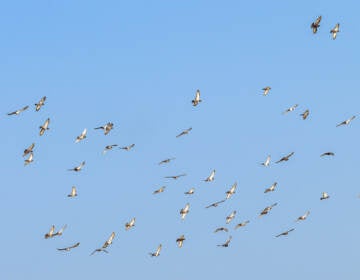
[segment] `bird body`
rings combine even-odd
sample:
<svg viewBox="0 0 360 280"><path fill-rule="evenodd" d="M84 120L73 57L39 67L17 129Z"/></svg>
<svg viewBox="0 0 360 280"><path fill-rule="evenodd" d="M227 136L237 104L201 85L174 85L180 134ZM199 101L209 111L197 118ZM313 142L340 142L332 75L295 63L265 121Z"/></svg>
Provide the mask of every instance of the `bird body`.
<svg viewBox="0 0 360 280"><path fill-rule="evenodd" d="M181 177L186 176L186 174L184 173L182 174L170 176L166 176L163 178L168 178L176 180Z"/></svg>
<svg viewBox="0 0 360 280"><path fill-rule="evenodd" d="M103 252L107 253L109 252L105 249L110 245L111 245L115 236L115 232L112 232L110 236L104 243L102 247L94 250L90 255L92 255L97 252Z"/></svg>
<svg viewBox="0 0 360 280"><path fill-rule="evenodd" d="M175 137L178 138L184 135L187 135L192 129L192 127L189 128L184 130L179 134Z"/></svg>
<svg viewBox="0 0 360 280"><path fill-rule="evenodd" d="M230 189L230 191L229 189L226 193L226 199L228 199L235 193L237 186L237 182L235 182Z"/></svg>
<svg viewBox="0 0 360 280"><path fill-rule="evenodd" d="M226 224L228 224L235 218L236 212L235 210L229 214L226 218Z"/></svg>
<svg viewBox="0 0 360 280"><path fill-rule="evenodd" d="M264 208L261 212L259 216L260 216L260 217L269 213L272 209L274 207L278 204L276 203L273 204Z"/></svg>
<svg viewBox="0 0 360 280"><path fill-rule="evenodd" d="M215 168L211 173L204 181L207 182L212 182L214 180L216 171Z"/></svg>
<svg viewBox="0 0 360 280"><path fill-rule="evenodd" d="M215 233L219 232L220 231L228 232L228 229L225 227L218 227L220 228L216 228L214 232Z"/></svg>
<svg viewBox="0 0 360 280"><path fill-rule="evenodd" d="M32 161L33 163L33 152L30 152L29 156L26 160L25 158L24 165L25 166L31 163Z"/></svg>
<svg viewBox="0 0 360 280"><path fill-rule="evenodd" d="M158 164L161 165L167 163L168 163L176 158L168 158L166 159L165 159L159 162Z"/></svg>
<svg viewBox="0 0 360 280"><path fill-rule="evenodd" d="M114 147L119 146L116 144L113 144L105 146L104 151L103 149L103 154L104 154L108 151L112 150Z"/></svg>
<svg viewBox="0 0 360 280"><path fill-rule="evenodd" d="M33 149L35 145L35 143L32 143L29 147L25 149L23 153L23 157L27 155L28 155L28 154L33 152Z"/></svg>
<svg viewBox="0 0 360 280"><path fill-rule="evenodd" d="M301 115L304 121L309 115L309 110L308 109L306 110L301 114L300 113L300 117Z"/></svg>
<svg viewBox="0 0 360 280"><path fill-rule="evenodd" d="M181 248L183 245L184 239L185 241L185 237L186 236L182 235L176 239L176 242L179 248Z"/></svg>
<svg viewBox="0 0 360 280"><path fill-rule="evenodd" d="M225 200L218 201L211 204L205 207L205 208L216 207L221 203L225 202L227 200L223 199Z"/></svg>
<svg viewBox="0 0 360 280"><path fill-rule="evenodd" d="M322 154L321 153L320 157L327 156L334 156L336 155L332 152L326 152Z"/></svg>
<svg viewBox="0 0 360 280"><path fill-rule="evenodd" d="M128 230L135 226L136 217L135 219L135 217L133 218L128 222L125 224L125 229Z"/></svg>
<svg viewBox="0 0 360 280"><path fill-rule="evenodd" d="M319 27L320 27L320 23L322 18L322 16L319 16L311 25L311 27L314 35L315 34L316 34Z"/></svg>
<svg viewBox="0 0 360 280"><path fill-rule="evenodd" d="M160 245L158 246L156 251L152 253L148 253L150 254L150 256L154 257L158 257L160 254L160 252L162 248L162 244L158 244Z"/></svg>
<svg viewBox="0 0 360 280"><path fill-rule="evenodd" d="M296 221L301 221L306 220L310 213L310 211L308 211L303 215L298 217Z"/></svg>
<svg viewBox="0 0 360 280"><path fill-rule="evenodd" d="M22 108L15 111L11 112L6 115L10 115L8 116L12 115L18 115L29 108L29 106L26 106Z"/></svg>
<svg viewBox="0 0 360 280"><path fill-rule="evenodd" d="M340 32L339 29L339 23L337 23L334 28L330 30L330 32L332 35L332 39L335 40L337 36L337 33Z"/></svg>
<svg viewBox="0 0 360 280"><path fill-rule="evenodd" d="M291 153L283 157L279 160L276 162L274 163L279 163L283 161L288 161L291 156L293 156L294 152L291 152Z"/></svg>
<svg viewBox="0 0 360 280"><path fill-rule="evenodd" d="M271 89L271 88L272 87L268 86L266 87L265 87L261 90L263 90L263 96L269 95L268 94Z"/></svg>
<svg viewBox="0 0 360 280"><path fill-rule="evenodd" d="M44 105L46 100L46 96L45 96L41 98L38 103L35 104L35 110L38 111L40 110L43 105Z"/></svg>
<svg viewBox="0 0 360 280"><path fill-rule="evenodd" d="M70 194L68 194L68 197L76 197L77 195L77 191L75 186L72 186L72 189Z"/></svg>
<svg viewBox="0 0 360 280"><path fill-rule="evenodd" d="M286 236L291 232L295 230L293 227L292 229L288 230L277 235L274 237Z"/></svg>
<svg viewBox="0 0 360 280"><path fill-rule="evenodd" d="M80 242L77 242L77 243L68 247L62 248L57 248L57 250L62 251L69 251L74 248L78 247L80 244Z"/></svg>
<svg viewBox="0 0 360 280"><path fill-rule="evenodd" d="M247 221L240 223L235 226L235 229L238 229L239 227L243 227L247 225L250 221L248 219Z"/></svg>
<svg viewBox="0 0 360 280"><path fill-rule="evenodd" d="M85 165L85 161L84 160L81 164L71 169L68 169L68 171L73 171L77 172L81 171L84 165Z"/></svg>
<svg viewBox="0 0 360 280"><path fill-rule="evenodd" d="M180 211L182 221L183 220L184 220L186 216L189 212L190 205L191 204L187 203L184 208L183 207Z"/></svg>
<svg viewBox="0 0 360 280"><path fill-rule="evenodd" d="M350 119L345 120L337 125L336 127L338 127L344 125L349 125L352 120L355 119L356 116L353 116L349 118Z"/></svg>
<svg viewBox="0 0 360 280"><path fill-rule="evenodd" d="M153 192L153 194L158 194L164 192L164 191L166 187L167 186L163 186Z"/></svg>
<svg viewBox="0 0 360 280"><path fill-rule="evenodd" d="M268 167L270 164L271 159L271 155L268 155L265 161L262 163L260 164L266 167Z"/></svg>
<svg viewBox="0 0 360 280"><path fill-rule="evenodd" d="M39 135L42 136L46 130L50 130L49 129L50 118L48 118L44 123L43 125L39 127L40 129Z"/></svg>
<svg viewBox="0 0 360 280"><path fill-rule="evenodd" d="M136 144L132 144L127 146L121 147L119 148L122 149L123 149L127 151L131 150L135 145Z"/></svg>
<svg viewBox="0 0 360 280"><path fill-rule="evenodd" d="M86 138L87 131L86 127L79 136L78 135L75 141L75 143L77 143Z"/></svg>
<svg viewBox="0 0 360 280"><path fill-rule="evenodd" d="M195 190L195 188L191 188L191 189L184 193L184 194L189 195L190 195L194 194Z"/></svg>
<svg viewBox="0 0 360 280"><path fill-rule="evenodd" d="M228 247L232 239L232 236L228 236L230 237L225 241L225 243L217 245L217 246L222 247Z"/></svg>
<svg viewBox="0 0 360 280"><path fill-rule="evenodd" d="M283 113L284 114L286 114L295 110L298 106L298 104L296 104L286 109Z"/></svg>
<svg viewBox="0 0 360 280"><path fill-rule="evenodd" d="M274 191L277 185L277 182L274 182L269 188L265 189L264 193L266 193Z"/></svg>
<svg viewBox="0 0 360 280"><path fill-rule="evenodd" d="M327 194L329 193L323 192L321 197L320 200L324 200L329 198L331 197Z"/></svg>
<svg viewBox="0 0 360 280"><path fill-rule="evenodd" d="M114 124L110 122L109 121L106 125L94 128L95 129L103 129L104 133L104 135L107 135L113 128Z"/></svg>
<svg viewBox="0 0 360 280"><path fill-rule="evenodd" d="M200 92L199 88L196 92L196 93L195 97L192 101L193 106L197 106L202 100L200 98Z"/></svg>

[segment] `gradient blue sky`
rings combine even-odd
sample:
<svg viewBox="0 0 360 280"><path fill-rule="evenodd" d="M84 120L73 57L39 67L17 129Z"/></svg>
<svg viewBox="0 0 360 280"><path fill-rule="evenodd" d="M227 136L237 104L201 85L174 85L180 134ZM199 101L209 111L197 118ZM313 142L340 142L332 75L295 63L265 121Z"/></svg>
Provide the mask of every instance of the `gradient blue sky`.
<svg viewBox="0 0 360 280"><path fill-rule="evenodd" d="M2 247L0 257L0 279L111 279L120 278L143 279L213 279L232 277L248 279L359 279L358 213L360 209L358 159L359 119L355 119L349 126L336 128L336 124L359 112L358 80L360 21L357 1L307 1L225 1L72 1L8 1L0 5L1 51L0 75L2 144L2 183L0 201ZM238 184L237 194L217 208L205 209L206 205L224 198L226 192L236 180ZM117 235L107 254L88 255L105 241L113 230ZM287 162L265 168L259 164L271 153L273 162L292 151L295 155ZM216 227L225 225L225 216L237 209L237 216L229 226L230 233L212 233ZM54 223L58 227L68 224L63 236L45 240L44 235ZM32 142L36 143L33 163L24 167L22 153ZM116 149L102 156L103 146L116 143L122 146L135 143L135 148L128 152ZM109 122L116 126L107 137L93 128ZM323 18L318 33L313 35L309 26L321 14ZM201 90L203 102L195 109L191 103L197 88ZM279 203L268 216L258 218L259 211L275 202ZM39 137L38 128L50 116L50 131ZM79 241L81 246L68 253L58 252L56 248L67 246ZM43 96L47 96L46 105L37 113L32 105ZM30 109L17 117L5 114L29 104ZM179 211L189 201L190 214L181 222ZM339 21L341 31L334 42L329 31ZM85 127L89 137L77 145L73 142ZM66 171L86 160L84 170L77 174ZM133 217L137 219L135 228L126 232L123 225ZM182 249L176 248L175 239L182 234L187 238ZM293 221L308 210L312 212L306 221L297 224ZM266 195L262 192L275 181L279 182L277 190ZM163 249L159 258L148 257L161 242ZM274 238L276 234L293 227L297 229L286 237ZM203 182L213 168L217 170L215 182ZM80 195L72 200L66 197L74 184ZM181 173L188 174L176 182L162 177ZM230 234L234 237L228 249L215 246L224 242ZM233 231L235 224L248 219L251 223L246 227ZM154 197L151 192L163 185L168 186L164 193ZM296 102L300 107L287 115L280 114ZM189 135L179 138L174 137L189 126L193 128ZM159 166L158 162L169 157L177 157L171 164ZM334 151L335 158L319 158L320 153ZM310 109L310 117L304 122L299 115L306 109ZM268 96L262 96L261 89L268 85L273 88ZM330 193L330 200L319 201L322 191ZM192 187L197 190L191 198L182 194Z"/></svg>

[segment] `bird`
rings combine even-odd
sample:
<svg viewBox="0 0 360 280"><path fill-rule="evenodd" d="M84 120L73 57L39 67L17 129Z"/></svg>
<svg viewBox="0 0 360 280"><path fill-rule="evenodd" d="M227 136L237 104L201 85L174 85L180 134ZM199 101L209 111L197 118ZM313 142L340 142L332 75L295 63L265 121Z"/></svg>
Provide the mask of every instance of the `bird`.
<svg viewBox="0 0 360 280"><path fill-rule="evenodd" d="M337 36L337 33L340 32L339 29L340 24L338 23L337 23L334 28L330 30L330 32L332 35L332 39L335 40Z"/></svg>
<svg viewBox="0 0 360 280"><path fill-rule="evenodd" d="M29 147L25 149L22 156L24 157L25 156L34 151L33 150L33 149L35 145L35 143L32 143Z"/></svg>
<svg viewBox="0 0 360 280"><path fill-rule="evenodd" d="M320 157L329 156L334 156L336 155L332 152L324 152L324 153L320 155Z"/></svg>
<svg viewBox="0 0 360 280"><path fill-rule="evenodd" d="M342 126L343 125L347 125L354 119L355 119L356 116L353 116L349 118L350 119L345 120L337 125L336 127Z"/></svg>
<svg viewBox="0 0 360 280"><path fill-rule="evenodd" d="M80 242L77 242L77 243L68 247L62 248L57 248L57 250L62 251L69 251L74 248L78 247L80 244Z"/></svg>
<svg viewBox="0 0 360 280"><path fill-rule="evenodd" d="M121 147L119 148L122 149L123 149L127 151L131 150L135 145L136 144L132 144L127 146Z"/></svg>
<svg viewBox="0 0 360 280"><path fill-rule="evenodd" d="M196 93L195 97L192 101L193 106L196 106L201 102L203 101L200 99L200 92L199 88L196 92Z"/></svg>
<svg viewBox="0 0 360 280"><path fill-rule="evenodd" d="M221 203L225 202L227 200L223 199L225 200L218 201L211 204L205 207L205 208L216 207Z"/></svg>
<svg viewBox="0 0 360 280"><path fill-rule="evenodd" d="M195 188L192 188L186 192L183 192L185 193L183 194L190 195L194 194L195 190Z"/></svg>
<svg viewBox="0 0 360 280"><path fill-rule="evenodd" d="M30 152L29 157L28 158L24 160L24 166L25 166L31 163L32 161L33 163L33 152Z"/></svg>
<svg viewBox="0 0 360 280"><path fill-rule="evenodd" d="M38 103L35 103L35 110L38 111L40 110L43 105L44 105L46 100L46 96L45 96L41 98Z"/></svg>
<svg viewBox="0 0 360 280"><path fill-rule="evenodd" d="M295 230L293 227L292 229L288 230L277 235L275 237L285 236L289 234L291 232Z"/></svg>
<svg viewBox="0 0 360 280"><path fill-rule="evenodd" d="M125 229L128 230L135 226L136 217L135 219L135 217L133 218L128 222L125 224Z"/></svg>
<svg viewBox="0 0 360 280"><path fill-rule="evenodd" d="M293 152L291 152L291 153L283 157L279 160L276 162L274 163L279 163L283 161L288 161L290 157L295 153Z"/></svg>
<svg viewBox="0 0 360 280"><path fill-rule="evenodd" d="M315 20L316 21L312 23L311 26L313 33L316 34L319 27L320 27L320 23L322 18L322 16L320 16Z"/></svg>
<svg viewBox="0 0 360 280"><path fill-rule="evenodd" d="M186 236L182 235L176 239L176 242L179 248L181 248L183 245L184 239L185 241L185 237Z"/></svg>
<svg viewBox="0 0 360 280"><path fill-rule="evenodd" d="M296 219L296 223L298 221L301 221L306 220L310 213L310 211L307 211L304 215L300 216Z"/></svg>
<svg viewBox="0 0 360 280"><path fill-rule="evenodd" d="M104 243L102 247L94 250L90 255L92 255L96 252L103 252L107 253L109 252L105 249L110 245L111 245L115 236L115 232L112 232L110 236Z"/></svg>
<svg viewBox="0 0 360 280"><path fill-rule="evenodd" d="M228 224L234 219L236 214L236 210L235 210L229 214L226 218L226 224Z"/></svg>
<svg viewBox="0 0 360 280"><path fill-rule="evenodd" d="M61 236L66 228L67 228L67 224L65 224L60 230L53 234L53 236Z"/></svg>
<svg viewBox="0 0 360 280"><path fill-rule="evenodd" d="M228 199L235 193L237 186L237 182L235 182L230 189L230 191L229 189L226 193L226 199Z"/></svg>
<svg viewBox="0 0 360 280"><path fill-rule="evenodd" d="M235 229L239 229L238 228L246 226L250 221L248 219L247 221L239 223L235 226Z"/></svg>
<svg viewBox="0 0 360 280"><path fill-rule="evenodd" d="M113 128L114 124L110 122L109 121L106 125L94 128L95 129L103 129L104 133L104 135L107 135Z"/></svg>
<svg viewBox="0 0 360 280"><path fill-rule="evenodd" d="M163 186L153 192L153 194L158 194L164 192L164 191L166 187L167 186Z"/></svg>
<svg viewBox="0 0 360 280"><path fill-rule="evenodd" d="M176 180L181 177L186 176L186 174L184 173L182 174L170 176L166 176L163 178L170 178Z"/></svg>
<svg viewBox="0 0 360 280"><path fill-rule="evenodd" d="M70 197L76 197L77 195L77 191L75 186L72 186L72 188L71 193L66 196Z"/></svg>
<svg viewBox="0 0 360 280"><path fill-rule="evenodd" d="M269 188L265 189L264 193L266 193L274 191L277 185L277 182L274 182Z"/></svg>
<svg viewBox="0 0 360 280"><path fill-rule="evenodd" d="M269 213L272 209L274 207L278 204L276 203L273 204L264 208L261 212L259 216L260 216L260 217Z"/></svg>
<svg viewBox="0 0 360 280"><path fill-rule="evenodd" d="M24 107L15 111L11 112L6 115L10 115L8 116L12 115L18 115L29 108L28 104L27 106Z"/></svg>
<svg viewBox="0 0 360 280"><path fill-rule="evenodd" d="M270 164L271 159L271 155L268 155L265 161L262 163L260 164L266 167L268 167Z"/></svg>
<svg viewBox="0 0 360 280"><path fill-rule="evenodd" d="M298 104L296 104L286 109L283 113L284 114L286 114L295 110L298 106Z"/></svg>
<svg viewBox="0 0 360 280"><path fill-rule="evenodd" d="M218 227L220 228L216 228L214 232L215 233L219 232L220 231L228 232L228 229L225 227Z"/></svg>
<svg viewBox="0 0 360 280"><path fill-rule="evenodd" d="M184 208L183 207L180 211L182 221L183 220L184 220L186 216L189 212L190 205L191 204L187 203Z"/></svg>
<svg viewBox="0 0 360 280"><path fill-rule="evenodd" d="M104 154L108 151L113 149L115 147L119 145L117 144L113 144L105 146L104 151L103 149L103 154Z"/></svg>
<svg viewBox="0 0 360 280"><path fill-rule="evenodd" d="M304 121L309 115L309 110L308 109L306 110L301 114L300 113L300 117L301 115Z"/></svg>
<svg viewBox="0 0 360 280"><path fill-rule="evenodd" d="M84 165L85 165L85 161L84 160L81 164L71 169L68 169L68 171L73 171L77 172L81 171Z"/></svg>
<svg viewBox="0 0 360 280"><path fill-rule="evenodd" d="M42 136L46 130L50 130L49 129L50 118L48 118L44 123L43 125L39 127L40 129L39 135Z"/></svg>
<svg viewBox="0 0 360 280"><path fill-rule="evenodd" d="M271 87L269 86L267 86L262 89L263 91L263 96L266 96L269 92L271 89Z"/></svg>
<svg viewBox="0 0 360 280"><path fill-rule="evenodd" d="M165 159L159 162L158 165L162 165L163 164L168 163L176 158L168 158L166 159Z"/></svg>
<svg viewBox="0 0 360 280"><path fill-rule="evenodd" d="M217 246L222 247L228 247L231 241L232 237L230 234L229 238L225 241L225 243L217 245Z"/></svg>
<svg viewBox="0 0 360 280"><path fill-rule="evenodd" d="M77 143L86 138L87 130L86 128L85 128L80 135L76 137L75 143Z"/></svg>
<svg viewBox="0 0 360 280"><path fill-rule="evenodd" d="M160 245L158 246L156 251L152 253L149 253L151 257L158 257L160 254L160 252L162 248L162 244L158 244Z"/></svg>
<svg viewBox="0 0 360 280"><path fill-rule="evenodd" d="M65 224L59 231L55 232L55 227L56 226L52 225L48 233L46 233L44 237L45 237L45 239L51 238L55 236L60 236L62 235L64 230L66 229L67 225Z"/></svg>
<svg viewBox="0 0 360 280"><path fill-rule="evenodd" d="M189 128L184 130L179 134L175 137L178 138L189 133L192 129L192 127Z"/></svg>
<svg viewBox="0 0 360 280"><path fill-rule="evenodd" d="M214 169L209 176L205 179L203 180L206 182L210 182L214 180L215 178L215 174L216 170Z"/></svg>
<svg viewBox="0 0 360 280"><path fill-rule="evenodd" d="M329 198L331 197L327 194L329 193L323 192L321 197L320 200L324 200Z"/></svg>

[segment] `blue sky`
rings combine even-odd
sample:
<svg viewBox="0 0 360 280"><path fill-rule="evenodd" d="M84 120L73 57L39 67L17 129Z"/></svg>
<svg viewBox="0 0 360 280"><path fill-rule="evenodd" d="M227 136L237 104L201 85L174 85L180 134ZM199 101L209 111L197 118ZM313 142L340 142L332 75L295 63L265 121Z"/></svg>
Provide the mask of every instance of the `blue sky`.
<svg viewBox="0 0 360 280"><path fill-rule="evenodd" d="M358 113L359 26L358 5L353 1L306 1L296 3L259 1L255 3L234 1L147 1L13 1L1 4L0 26L2 35L0 73L3 175L0 199L2 230L1 279L34 279L76 277L91 279L120 277L169 279L229 277L295 279L313 278L332 279L358 279L358 238L360 230L356 223L360 202L358 197L358 117L348 126L334 127L340 122ZM217 208L205 209L208 204L223 199L234 181L238 183L237 194ZM113 230L117 234L107 254L88 255L101 246ZM22 153L32 142L36 143L33 163L24 167ZM44 235L54 223L57 228L68 224L63 236L45 240ZM230 233L213 233L216 227L225 226L225 219L233 210L237 211L236 219L229 225ZM127 145L136 143L132 151L114 149L103 156L102 151L109 144ZM112 121L115 128L106 136L94 128ZM320 14L323 18L318 33L313 35L309 26ZM49 117L51 121L49 130L40 138L38 127ZM279 203L266 217L257 218L263 208L275 202ZM332 40L329 31L339 21L341 30L336 40ZM190 202L190 212L184 221L180 220L179 210ZM196 89L200 89L202 101L196 108L191 105ZM42 96L47 96L46 104L38 113L33 106ZM5 114L30 104L30 109L17 116L9 116ZM148 253L154 251L160 242L164 245L159 258L151 258ZM77 144L73 142L85 127L88 131L87 139ZM273 164L276 160L293 151L294 155L287 163ZM81 242L79 247L65 254L57 249ZM66 171L85 160L87 165L78 173ZM312 211L309 218L299 224L293 221L308 210ZM175 239L183 233L186 238L183 248L177 249ZM136 216L136 226L127 232L123 225ZM78 197L71 199L66 196L74 184L78 190ZM276 181L278 185L275 192L264 194L264 189ZM215 182L208 183L202 181L216 168ZM278 233L294 227L295 231L285 237L275 238ZM228 248L216 247L230 236L234 236ZM270 153L273 163L267 168L260 165ZM170 164L159 166L158 162L168 157L177 157ZM188 175L175 181L163 177L182 173ZM283 116L282 111L295 104L299 104L295 111ZM247 227L234 230L235 225L245 220L251 220ZM189 126L193 128L189 134L179 138L174 137ZM163 185L167 186L165 192L155 196L151 193ZM319 158L327 150L336 153L334 158ZM322 191L328 192L331 199L319 201ZM298 115L307 109L311 111L306 121ZM187 198L183 193L195 186L195 194ZM265 85L273 88L267 96L261 96Z"/></svg>

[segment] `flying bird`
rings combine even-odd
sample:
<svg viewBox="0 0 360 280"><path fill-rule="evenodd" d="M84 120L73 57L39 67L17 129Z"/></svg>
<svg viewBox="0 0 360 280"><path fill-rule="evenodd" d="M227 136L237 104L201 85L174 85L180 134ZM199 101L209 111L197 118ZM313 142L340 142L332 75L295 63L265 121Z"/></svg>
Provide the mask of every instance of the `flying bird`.
<svg viewBox="0 0 360 280"><path fill-rule="evenodd" d="M236 212L235 210L229 214L226 218L226 224L228 224L235 218Z"/></svg>
<svg viewBox="0 0 360 280"><path fill-rule="evenodd" d="M170 178L176 180L181 177L186 176L185 172L184 174L170 176L166 176L163 178Z"/></svg>
<svg viewBox="0 0 360 280"><path fill-rule="evenodd" d="M301 114L299 115L302 116L303 120L307 119L307 118L309 115L309 110L308 109L306 110Z"/></svg>
<svg viewBox="0 0 360 280"><path fill-rule="evenodd" d="M77 191L75 186L72 186L72 188L71 193L66 196L70 197L76 197L77 195Z"/></svg>
<svg viewBox="0 0 360 280"><path fill-rule="evenodd" d="M45 237L45 239L51 238L55 236L60 236L64 233L63 232L67 227L66 223L59 231L55 232L55 227L56 226L52 225L48 233L46 233L44 237Z"/></svg>
<svg viewBox="0 0 360 280"><path fill-rule="evenodd" d="M264 208L261 212L259 216L260 216L260 217L269 213L272 209L274 207L278 204L276 203L273 204Z"/></svg>
<svg viewBox="0 0 360 280"><path fill-rule="evenodd" d="M26 106L22 108L15 111L11 112L6 115L10 115L8 116L12 115L18 115L29 108L29 106Z"/></svg>
<svg viewBox="0 0 360 280"><path fill-rule="evenodd" d="M246 226L250 221L248 220L244 222L242 222L240 223L235 226L235 229L239 229L238 228Z"/></svg>
<svg viewBox="0 0 360 280"><path fill-rule="evenodd" d="M211 204L205 207L205 208L216 207L221 203L225 202L227 200L223 199L225 200L218 201Z"/></svg>
<svg viewBox="0 0 360 280"><path fill-rule="evenodd" d="M112 150L114 147L119 146L116 144L113 144L105 146L104 151L103 149L103 154L104 154L108 151Z"/></svg>
<svg viewBox="0 0 360 280"><path fill-rule="evenodd" d="M103 252L107 253L109 252L105 249L110 245L111 245L115 236L115 232L112 232L112 233L108 239L109 240L106 240L102 247L94 250L90 255L92 255L97 252Z"/></svg>
<svg viewBox="0 0 360 280"><path fill-rule="evenodd" d="M192 127L191 127L187 129L182 131L181 133L176 136L176 138L180 137L189 133L192 129Z"/></svg>
<svg viewBox="0 0 360 280"><path fill-rule="evenodd" d="M293 156L294 152L291 152L291 153L283 157L279 160L276 162L274 163L279 163L283 161L288 161L291 156Z"/></svg>
<svg viewBox="0 0 360 280"><path fill-rule="evenodd" d="M274 191L277 185L277 182L274 182L269 188L265 189L264 193L266 193Z"/></svg>
<svg viewBox="0 0 360 280"><path fill-rule="evenodd" d="M80 242L77 242L77 243L71 246L63 248L57 248L57 250L62 251L69 251L74 248L78 247L80 244Z"/></svg>
<svg viewBox="0 0 360 280"><path fill-rule="evenodd" d="M322 200L330 198L331 197L327 194L329 193L323 192L321 197L320 200Z"/></svg>
<svg viewBox="0 0 360 280"><path fill-rule="evenodd" d="M179 248L181 248L183 245L184 239L185 241L185 237L186 236L182 235L176 239L176 242Z"/></svg>
<svg viewBox="0 0 360 280"><path fill-rule="evenodd" d="M119 148L122 149L123 149L127 151L131 150L135 145L136 144L132 144L127 146L121 147Z"/></svg>
<svg viewBox="0 0 360 280"><path fill-rule="evenodd" d="M284 114L286 114L295 110L298 106L298 104L297 104L293 105L293 106L286 109L283 113Z"/></svg>
<svg viewBox="0 0 360 280"><path fill-rule="evenodd" d="M195 97L192 101L193 106L196 106L201 102L203 101L200 99L200 92L199 88L196 92L196 93Z"/></svg>
<svg viewBox="0 0 360 280"><path fill-rule="evenodd" d="M75 143L77 143L86 138L87 130L86 128L85 128L80 135L76 137Z"/></svg>
<svg viewBox="0 0 360 280"><path fill-rule="evenodd" d="M71 169L68 169L68 171L73 171L77 172L81 171L84 165L85 165L85 161L83 161L80 165L75 167Z"/></svg>
<svg viewBox="0 0 360 280"><path fill-rule="evenodd" d="M332 152L326 152L322 154L321 153L320 157L329 156L334 156L336 155Z"/></svg>
<svg viewBox="0 0 360 280"><path fill-rule="evenodd" d="M136 217L135 219L135 217L133 218L128 222L125 224L125 229L128 230L135 226Z"/></svg>
<svg viewBox="0 0 360 280"><path fill-rule="evenodd" d="M228 199L235 193L237 186L237 182L235 182L230 189L230 191L229 189L226 193L226 199Z"/></svg>
<svg viewBox="0 0 360 280"><path fill-rule="evenodd" d="M217 246L222 247L228 247L230 242L231 242L232 237L230 234L229 238L225 241L225 243L217 245Z"/></svg>
<svg viewBox="0 0 360 280"><path fill-rule="evenodd" d="M46 96L45 96L41 98L38 103L35 104L35 110L38 111L40 110L43 105L44 105L46 100Z"/></svg>
<svg viewBox="0 0 360 280"><path fill-rule="evenodd" d="M106 125L94 128L95 129L103 129L104 133L104 135L107 135L113 128L114 124L110 122L109 121Z"/></svg>
<svg viewBox="0 0 360 280"><path fill-rule="evenodd" d="M293 227L292 229L288 230L277 235L274 237L286 236L291 232L295 230Z"/></svg>
<svg viewBox="0 0 360 280"><path fill-rule="evenodd" d="M218 227L220 228L216 228L214 232L215 233L219 232L220 231L228 232L228 229L225 227Z"/></svg>
<svg viewBox="0 0 360 280"><path fill-rule="evenodd" d="M211 173L204 181L206 182L210 182L214 180L215 176L215 174L216 170L214 169Z"/></svg>
<svg viewBox="0 0 360 280"><path fill-rule="evenodd" d="M191 189L184 193L184 194L189 195L190 195L194 194L195 190L195 188L191 188Z"/></svg>
<svg viewBox="0 0 360 280"><path fill-rule="evenodd" d="M320 27L320 23L322 18L320 15L315 21L315 22L312 23L311 26L313 33L316 34L319 27Z"/></svg>
<svg viewBox="0 0 360 280"><path fill-rule="evenodd" d="M354 119L355 119L356 116L353 116L348 119L340 123L335 127L338 127L343 125L347 125Z"/></svg>
<svg viewBox="0 0 360 280"><path fill-rule="evenodd" d="M297 221L301 221L306 220L310 213L310 211L307 211L304 215L300 216L295 220Z"/></svg>
<svg viewBox="0 0 360 280"><path fill-rule="evenodd" d="M43 125L39 127L40 130L39 135L42 136L46 130L50 130L49 129L50 118L48 118L44 123Z"/></svg>
<svg viewBox="0 0 360 280"><path fill-rule="evenodd" d="M158 194L164 192L164 191L166 187L167 186L163 186L153 192L153 194Z"/></svg>
<svg viewBox="0 0 360 280"><path fill-rule="evenodd" d="M184 208L183 207L180 211L182 221L183 220L184 220L186 216L189 212L190 205L191 204L187 203Z"/></svg>
<svg viewBox="0 0 360 280"><path fill-rule="evenodd" d="M33 163L33 152L30 152L29 157L28 158L24 160L24 166L25 166L31 163L32 161Z"/></svg>
<svg viewBox="0 0 360 280"><path fill-rule="evenodd" d="M168 163L176 158L168 158L166 159L165 159L159 162L158 164L161 165L167 163Z"/></svg>
<svg viewBox="0 0 360 280"><path fill-rule="evenodd" d="M339 29L339 23L337 23L334 28L330 30L330 32L332 35L333 40L335 40L337 36L337 33L340 32Z"/></svg>
<svg viewBox="0 0 360 280"><path fill-rule="evenodd" d="M162 244L158 244L160 245L158 246L156 251L152 253L148 253L150 254L150 256L154 257L158 257L160 254L160 252L162 248Z"/></svg>
<svg viewBox="0 0 360 280"><path fill-rule="evenodd" d="M263 96L266 96L269 92L271 89L271 88L272 87L268 86L262 89L263 91Z"/></svg>
<svg viewBox="0 0 360 280"><path fill-rule="evenodd" d="M271 157L272 156L268 155L265 161L262 163L260 164L266 167L270 165Z"/></svg>
<svg viewBox="0 0 360 280"><path fill-rule="evenodd" d="M25 156L33 152L33 149L35 145L35 143L32 143L29 147L25 149L22 156L24 157Z"/></svg>

